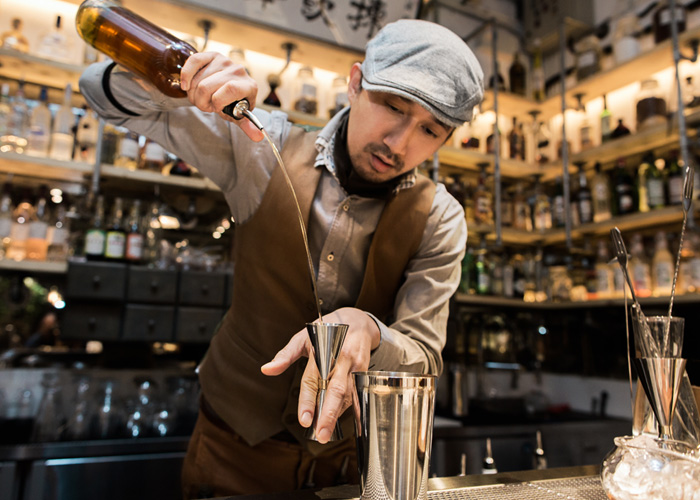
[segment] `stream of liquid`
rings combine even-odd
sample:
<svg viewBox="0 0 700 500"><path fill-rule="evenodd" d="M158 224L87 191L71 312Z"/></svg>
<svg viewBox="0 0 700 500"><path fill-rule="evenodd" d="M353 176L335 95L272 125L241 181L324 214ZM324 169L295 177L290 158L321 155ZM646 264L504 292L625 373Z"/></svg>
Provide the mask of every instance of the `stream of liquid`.
<svg viewBox="0 0 700 500"><path fill-rule="evenodd" d="M306 253L309 273L311 286L315 302L318 315L318 321L322 323L322 315L318 296L316 279L312 260L308 244L308 238L302 214L297 197L290 178L280 154L278 150L265 129L261 129L265 138L271 147L285 178L287 185L291 192L296 208L300 227Z"/></svg>

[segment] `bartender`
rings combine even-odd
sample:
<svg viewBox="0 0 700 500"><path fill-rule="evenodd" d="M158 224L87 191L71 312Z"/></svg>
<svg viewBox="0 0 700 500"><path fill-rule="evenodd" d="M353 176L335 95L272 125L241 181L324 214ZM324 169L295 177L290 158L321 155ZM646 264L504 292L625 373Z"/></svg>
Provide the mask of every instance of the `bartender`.
<svg viewBox="0 0 700 500"><path fill-rule="evenodd" d="M273 153L259 129L249 119L235 121L220 111L228 104L244 98L255 104L258 86L243 67L214 52L191 55L180 73L187 99L170 98L110 61L91 65L81 77L80 88L92 108L107 121L144 135L195 166L221 188L236 223L234 250L235 265L232 303L198 369L202 393L200 411L183 466L184 498L291 491L306 486L322 487L347 482L359 483L351 412L345 412L351 401L351 372L371 369L439 374L442 369L441 351L445 343L449 299L457 288L467 235L463 208L446 190L417 171L471 115L483 97L483 74L476 57L460 37L442 26L425 21L403 20L386 25L367 45L364 62L351 66L348 88L350 107L335 115L321 131L292 125L284 112L255 110L255 114L282 154L305 218L324 322L350 325L334 370L316 430L318 443L303 438L314 417L318 373L313 362L307 364L310 342L304 325L318 318L293 199ZM346 439L328 443L338 418Z"/></svg>

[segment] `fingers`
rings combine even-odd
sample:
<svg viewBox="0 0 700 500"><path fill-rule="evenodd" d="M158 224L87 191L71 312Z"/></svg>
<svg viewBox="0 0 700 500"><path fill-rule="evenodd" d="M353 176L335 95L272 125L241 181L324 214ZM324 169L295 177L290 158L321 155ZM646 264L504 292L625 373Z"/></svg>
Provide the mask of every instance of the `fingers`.
<svg viewBox="0 0 700 500"><path fill-rule="evenodd" d="M319 442L323 444L329 441L333 430L339 417L350 404L352 387L349 382L349 378L353 365L353 360L350 356L341 354L337 360L333 373L327 387L322 409L321 414L317 417L316 432L316 437ZM299 410L301 423L302 408L301 393L300 397ZM313 404L315 409L315 396L313 396ZM308 405L308 400L303 403Z"/></svg>
<svg viewBox="0 0 700 500"><path fill-rule="evenodd" d="M308 362L301 381L298 408L298 417L300 424L304 427L309 427L312 423L315 412L318 389L318 370L312 356Z"/></svg>
<svg viewBox="0 0 700 500"><path fill-rule="evenodd" d="M307 356L310 351L310 347L308 337L306 330L302 330L293 336L287 345L275 355L274 359L267 363L261 366L261 370L263 374L270 376L275 376L282 373L297 360L303 356Z"/></svg>

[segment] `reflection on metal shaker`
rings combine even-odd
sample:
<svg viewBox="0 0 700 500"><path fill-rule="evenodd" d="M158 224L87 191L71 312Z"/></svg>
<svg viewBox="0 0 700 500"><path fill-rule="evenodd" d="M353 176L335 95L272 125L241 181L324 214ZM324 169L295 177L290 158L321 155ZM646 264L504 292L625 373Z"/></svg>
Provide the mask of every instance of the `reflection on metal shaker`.
<svg viewBox="0 0 700 500"><path fill-rule="evenodd" d="M359 470L363 500L425 500L427 496L427 486L432 439L434 407L437 377L430 375L390 372L355 372L354 376L355 388L353 395L353 405L355 413Z"/></svg>

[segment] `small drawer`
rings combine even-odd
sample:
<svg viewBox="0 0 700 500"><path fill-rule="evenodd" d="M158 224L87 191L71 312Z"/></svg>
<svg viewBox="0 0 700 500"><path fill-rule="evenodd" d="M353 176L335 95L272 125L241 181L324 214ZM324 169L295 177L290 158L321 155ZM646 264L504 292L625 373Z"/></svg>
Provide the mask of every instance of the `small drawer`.
<svg viewBox="0 0 700 500"><path fill-rule="evenodd" d="M114 263L70 263L68 270L66 294L68 298L103 300L122 300L125 294L126 280L126 265Z"/></svg>
<svg viewBox="0 0 700 500"><path fill-rule="evenodd" d="M223 316L225 311L221 309L215 309L191 307L179 307L177 313L175 340L178 342L209 342L215 332L217 327Z"/></svg>
<svg viewBox="0 0 700 500"><path fill-rule="evenodd" d="M179 303L185 305L191 305L214 306L223 307L226 294L226 276L222 273L218 273L202 271L182 271L180 278Z"/></svg>
<svg viewBox="0 0 700 500"><path fill-rule="evenodd" d="M169 306L141 305L127 304L125 312L123 339L128 340L157 341L172 341L173 333L174 308Z"/></svg>
<svg viewBox="0 0 700 500"><path fill-rule="evenodd" d="M137 267L132 267L129 269L127 290L127 301L132 302L138 302L168 304L174 304L177 296L177 272L175 271L153 269Z"/></svg>
<svg viewBox="0 0 700 500"><path fill-rule="evenodd" d="M109 305L86 305L74 302L70 302L64 313L62 320L61 336L70 339L103 340L117 340L120 335L121 327L122 307Z"/></svg>

